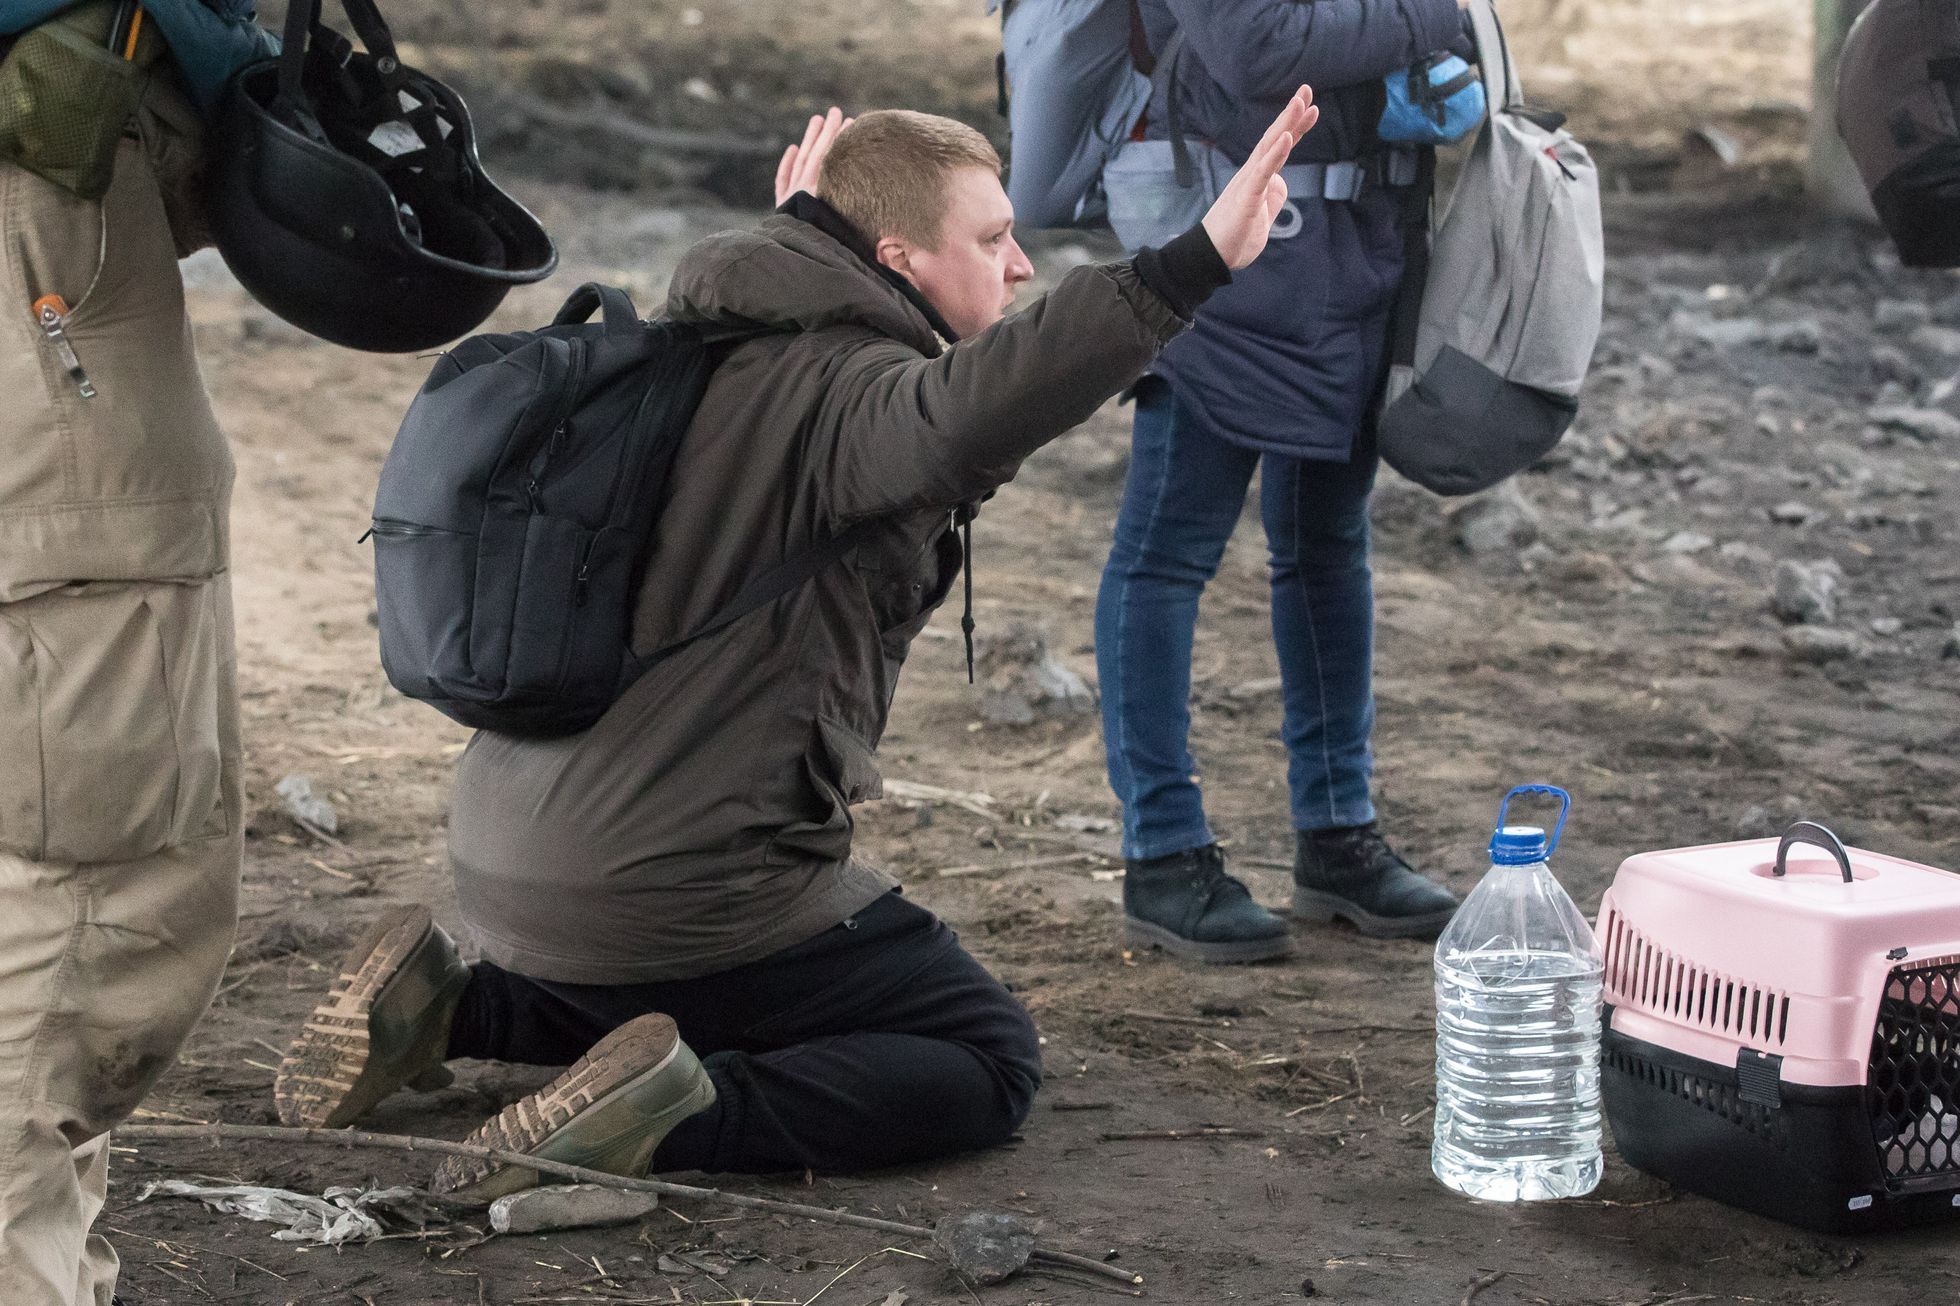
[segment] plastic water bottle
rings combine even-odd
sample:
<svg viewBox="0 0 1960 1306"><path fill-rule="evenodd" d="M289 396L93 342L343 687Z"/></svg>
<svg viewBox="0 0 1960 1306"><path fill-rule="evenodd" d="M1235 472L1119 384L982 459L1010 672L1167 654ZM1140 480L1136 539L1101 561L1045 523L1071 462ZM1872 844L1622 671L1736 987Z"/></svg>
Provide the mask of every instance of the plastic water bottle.
<svg viewBox="0 0 1960 1306"><path fill-rule="evenodd" d="M1539 1200L1584 1195L1598 1184L1602 1168L1599 1062L1602 966L1592 929L1547 865L1570 810L1570 796L1554 786L1528 784L1507 794L1490 847L1492 865L1439 940L1434 961L1438 1066L1431 1169L1442 1184L1472 1197L1500 1201ZM1551 839L1540 827L1506 824L1510 800L1525 793L1554 794L1562 804Z"/></svg>

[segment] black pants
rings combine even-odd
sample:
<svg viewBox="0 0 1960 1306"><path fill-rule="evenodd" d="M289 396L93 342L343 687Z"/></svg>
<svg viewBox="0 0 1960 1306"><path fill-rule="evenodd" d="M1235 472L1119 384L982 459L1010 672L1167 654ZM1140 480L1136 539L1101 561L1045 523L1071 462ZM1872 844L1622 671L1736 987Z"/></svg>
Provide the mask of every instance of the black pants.
<svg viewBox="0 0 1960 1306"><path fill-rule="evenodd" d="M653 1170L766 1173L798 1169L845 1172L930 1158L1004 1142L1025 1118L1041 1078L1039 1042L1026 1010L960 946L955 935L932 914L892 892L837 926L768 958L714 975L677 981L613 986L571 985L533 979L478 962L452 1025L449 1055L542 1065L570 1064L613 1028L650 1011L668 1014L704 1064L719 1093L716 1105L678 1125L654 1156Z"/></svg>

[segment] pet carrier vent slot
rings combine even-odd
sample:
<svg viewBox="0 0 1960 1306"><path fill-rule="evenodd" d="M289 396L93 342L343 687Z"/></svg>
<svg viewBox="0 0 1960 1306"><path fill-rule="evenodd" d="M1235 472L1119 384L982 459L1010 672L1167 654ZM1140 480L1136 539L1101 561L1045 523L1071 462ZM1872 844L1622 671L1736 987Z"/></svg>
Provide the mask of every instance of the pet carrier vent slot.
<svg viewBox="0 0 1960 1306"><path fill-rule="evenodd" d="M1790 1037L1790 996L1741 981L1698 965L1656 945L1615 911L1602 932L1606 941L1605 973L1610 990L1627 1005L1767 1048L1784 1046Z"/></svg>
<svg viewBox="0 0 1960 1306"><path fill-rule="evenodd" d="M1608 1067L1640 1083L1683 1100L1780 1148L1788 1146L1784 1115L1779 1109L1742 1100L1737 1086L1660 1065L1644 1057L1625 1050L1610 1050L1605 1054Z"/></svg>
<svg viewBox="0 0 1960 1306"><path fill-rule="evenodd" d="M1867 1110L1886 1183L1895 1191L1950 1186L1960 1175L1960 958L1949 957L1891 969L1878 1009L1866 1081Z"/></svg>

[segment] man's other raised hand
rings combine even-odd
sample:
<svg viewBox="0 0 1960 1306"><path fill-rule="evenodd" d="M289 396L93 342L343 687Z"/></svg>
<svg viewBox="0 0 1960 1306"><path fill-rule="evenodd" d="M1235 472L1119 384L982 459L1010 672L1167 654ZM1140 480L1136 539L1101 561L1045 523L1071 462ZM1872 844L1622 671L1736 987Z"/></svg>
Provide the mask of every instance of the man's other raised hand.
<svg viewBox="0 0 1960 1306"><path fill-rule="evenodd" d="M1264 134L1257 146L1203 218L1202 223L1219 255L1234 272L1251 264L1265 246L1271 226L1288 197L1286 185L1279 173L1300 137L1313 126L1318 116L1310 87L1302 85Z"/></svg>

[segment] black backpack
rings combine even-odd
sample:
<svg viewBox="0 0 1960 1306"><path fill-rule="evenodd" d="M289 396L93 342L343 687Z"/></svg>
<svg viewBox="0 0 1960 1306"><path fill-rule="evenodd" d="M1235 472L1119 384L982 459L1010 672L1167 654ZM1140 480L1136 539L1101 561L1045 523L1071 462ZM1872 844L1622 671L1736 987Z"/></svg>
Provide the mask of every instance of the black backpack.
<svg viewBox="0 0 1960 1306"><path fill-rule="evenodd" d="M551 324L538 330L473 336L442 356L408 411L381 473L372 522L381 660L395 688L468 726L521 735L562 735L588 728L655 660L766 605L798 586L851 545L849 530L761 574L695 631L643 657L628 646L643 564L681 441L725 343L759 332L712 334L674 321L643 321L622 289L586 284L573 293Z"/></svg>

